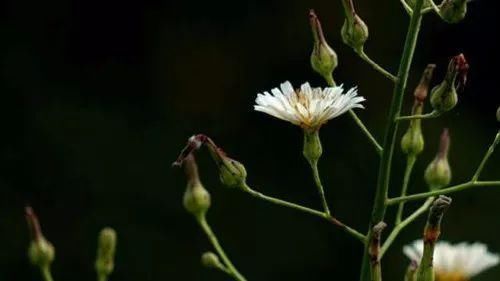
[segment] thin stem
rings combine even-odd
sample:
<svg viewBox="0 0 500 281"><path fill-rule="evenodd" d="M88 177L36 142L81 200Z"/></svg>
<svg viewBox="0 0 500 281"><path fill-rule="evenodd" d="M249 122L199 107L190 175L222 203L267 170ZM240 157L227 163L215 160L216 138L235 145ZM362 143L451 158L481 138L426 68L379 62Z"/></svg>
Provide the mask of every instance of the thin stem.
<svg viewBox="0 0 500 281"><path fill-rule="evenodd" d="M346 225L334 217L323 212L319 211L303 206L280 199L265 195L252 189L246 185L242 189L254 197L277 205L293 209L316 216L326 220L338 226L342 229L347 233L363 243L364 243L366 239L365 235Z"/></svg>
<svg viewBox="0 0 500 281"><path fill-rule="evenodd" d="M405 196L387 199L387 205L392 205L404 202L423 199L433 196L443 195L452 193L472 188L476 187L485 186L500 186L500 181L478 181L474 182L471 181L464 183L453 186L447 188L421 193Z"/></svg>
<svg viewBox="0 0 500 281"><path fill-rule="evenodd" d="M97 276L97 280L100 281L107 281L108 279L106 274L98 274Z"/></svg>
<svg viewBox="0 0 500 281"><path fill-rule="evenodd" d="M45 266L40 268L41 274L43 278L44 281L53 281L53 279L50 268L49 266Z"/></svg>
<svg viewBox="0 0 500 281"><path fill-rule="evenodd" d="M409 155L407 159L406 169L405 170L403 182L401 190L401 195L399 196L405 196L407 192L408 187L411 174L416 161L416 156L414 155ZM404 208L404 202L401 202L399 205L395 221L395 225L397 225L401 222L403 214Z"/></svg>
<svg viewBox="0 0 500 281"><path fill-rule="evenodd" d="M349 110L349 113L351 117L373 145L375 148L378 154L381 155L383 151L383 149L381 146L367 128L362 121L353 110ZM331 79L325 79L327 83L330 87L334 87L336 85L333 79L333 78Z"/></svg>
<svg viewBox="0 0 500 281"><path fill-rule="evenodd" d="M408 14L409 15L411 16L413 12L411 7L407 4L405 0L400 0L401 3L405 10Z"/></svg>
<svg viewBox="0 0 500 281"><path fill-rule="evenodd" d="M232 276L235 280L240 281L246 281L246 278L242 276L232 263L224 251L217 238L207 221L205 215L198 217L198 221L201 227L206 234L212 245L224 263L224 264L228 270L228 274Z"/></svg>
<svg viewBox="0 0 500 281"><path fill-rule="evenodd" d="M381 146L363 123L361 120L353 110L349 110L349 113L351 117L362 131L366 136L375 148L378 154L382 156L383 150L382 146Z"/></svg>
<svg viewBox="0 0 500 281"><path fill-rule="evenodd" d="M397 80L397 77L392 74L374 61L365 53L363 49L356 51L356 53L366 62L374 68L374 69L382 74L390 80L394 82L398 81Z"/></svg>
<svg viewBox="0 0 500 281"><path fill-rule="evenodd" d="M396 117L400 115L407 82L420 29L422 18L422 11L423 0L416 0L415 8L411 18L407 33L403 52L398 72L398 80L395 84L392 101L389 112L384 140L384 151L381 158L378 175L376 193L369 229L368 240L371 240L373 234L371 230L374 225L379 222L384 220L387 206L386 203L390 181L393 154L398 130L398 123L394 121ZM365 247L360 279L362 281L367 281L370 279L368 242Z"/></svg>
<svg viewBox="0 0 500 281"><path fill-rule="evenodd" d="M425 213L434 200L434 197L429 197L425 203L409 216L394 227L394 228L382 246L380 255L382 259L383 256L390 247L401 231L420 216Z"/></svg>
<svg viewBox="0 0 500 281"><path fill-rule="evenodd" d="M481 162L473 176L472 179L473 182L478 180L480 175L484 168L487 162L493 153L496 147L500 142L500 129L497 133L493 142L488 149Z"/></svg>
<svg viewBox="0 0 500 281"><path fill-rule="evenodd" d="M416 115L406 116L401 116L396 118L395 121L411 120L418 119L430 119L439 117L441 114L440 112L436 111L432 111L432 112L425 114Z"/></svg>
<svg viewBox="0 0 500 281"><path fill-rule="evenodd" d="M312 170L313 176L315 183L316 186L322 202L324 212L329 216L330 216L330 212L326 198L324 190L319 173L318 168L317 161L316 161L310 165Z"/></svg>

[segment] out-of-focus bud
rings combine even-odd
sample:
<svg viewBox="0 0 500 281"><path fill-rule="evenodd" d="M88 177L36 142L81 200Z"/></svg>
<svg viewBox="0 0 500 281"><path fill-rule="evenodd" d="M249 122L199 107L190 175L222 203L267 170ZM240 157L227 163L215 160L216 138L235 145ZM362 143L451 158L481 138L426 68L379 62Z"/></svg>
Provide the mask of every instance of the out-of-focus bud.
<svg viewBox="0 0 500 281"><path fill-rule="evenodd" d="M220 261L218 256L215 253L211 252L204 252L201 257L201 261L202 265L208 268L223 269L224 267Z"/></svg>
<svg viewBox="0 0 500 281"><path fill-rule="evenodd" d="M443 112L448 111L455 107L458 101L457 91L461 90L465 86L468 72L469 66L463 54L459 54L451 59L448 68L445 78L440 84L433 88L431 95L431 104L435 111L439 112Z"/></svg>
<svg viewBox="0 0 500 281"><path fill-rule="evenodd" d="M31 236L31 242L28 251L28 255L30 260L32 264L41 268L48 268L54 260L55 256L55 250L52 244L48 241L47 241L43 235L38 219L36 215L31 207L25 207L25 214Z"/></svg>
<svg viewBox="0 0 500 281"><path fill-rule="evenodd" d="M194 155L190 154L184 159L183 164L184 168L187 179L187 186L184 194L183 201L184 206L187 211L197 217L201 217L205 215L209 208L211 204L211 200L210 195L204 187L201 182L199 178L198 171Z"/></svg>
<svg viewBox="0 0 500 281"><path fill-rule="evenodd" d="M229 187L242 187L246 185L247 172L243 164L229 157L218 147L215 144L210 138L202 134L198 134L190 137L186 146L181 152L178 158L173 164L175 166L180 166L187 158L191 153L198 149L204 144L207 146L212 157L218 166L220 179L223 184Z"/></svg>
<svg viewBox="0 0 500 281"><path fill-rule="evenodd" d="M114 268L114 260L116 248L117 240L117 235L115 230L111 228L107 227L101 230L98 237L97 256L96 254L95 268L98 276L108 276L113 272Z"/></svg>
<svg viewBox="0 0 500 281"><path fill-rule="evenodd" d="M423 151L424 147L424 140L421 127L421 119L414 119L410 121L408 129L402 138L401 142L401 146L404 153L410 156L415 156L419 154ZM434 64L429 64L423 73L421 80L419 84L416 88L414 93L415 101L412 110L412 115L418 115L422 114L424 106L424 102L428 94L429 86L435 66Z"/></svg>
<svg viewBox="0 0 500 281"><path fill-rule="evenodd" d="M308 161L311 165L315 165L318 161L322 154L322 146L321 141L319 137L319 130L316 130L311 132L307 131L304 131L303 155Z"/></svg>
<svg viewBox="0 0 500 281"><path fill-rule="evenodd" d="M500 122L500 105L498 109L497 108L496 117L498 122Z"/></svg>
<svg viewBox="0 0 500 281"><path fill-rule="evenodd" d="M433 264L433 258L436 241L437 241L440 235L441 231L441 222L445 212L449 207L451 203L452 199L445 196L441 196L434 201L430 209L429 214L426 225L424 231L424 248L422 258L419 266L417 272L417 281L435 281L435 276Z"/></svg>
<svg viewBox="0 0 500 281"><path fill-rule="evenodd" d="M441 135L440 146L439 150L436 157L428 166L425 171L424 177L426 182L431 190L438 189L448 185L450 183L452 175L450 166L448 160L448 155L450 140L448 129L444 129Z"/></svg>
<svg viewBox="0 0 500 281"><path fill-rule="evenodd" d="M344 43L349 46L353 48L355 51L360 52L363 50L363 47L369 36L369 33L367 25L364 22L355 12L354 5L352 0L342 0L346 17L343 25L341 31L341 35Z"/></svg>
<svg viewBox="0 0 500 281"><path fill-rule="evenodd" d="M309 15L310 23L314 39L314 45L312 53L310 59L313 70L320 74L328 81L333 85L334 84L332 76L333 71L337 67L338 63L337 55L334 50L330 47L326 41L322 28L321 24L314 10L310 10Z"/></svg>
<svg viewBox="0 0 500 281"><path fill-rule="evenodd" d="M449 23L456 23L464 19L466 15L467 11L467 4L468 0L444 0L440 6L439 9L439 14L441 18L445 21Z"/></svg>

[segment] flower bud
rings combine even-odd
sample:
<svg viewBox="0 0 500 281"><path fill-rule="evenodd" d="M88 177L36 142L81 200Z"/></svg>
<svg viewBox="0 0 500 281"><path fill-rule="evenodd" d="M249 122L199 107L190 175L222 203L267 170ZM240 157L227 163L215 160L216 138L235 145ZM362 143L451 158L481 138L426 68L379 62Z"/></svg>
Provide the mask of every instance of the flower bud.
<svg viewBox="0 0 500 281"><path fill-rule="evenodd" d="M190 137L186 146L181 152L178 158L173 164L175 166L180 166L188 157L191 153L198 149L204 144L207 146L212 157L218 166L220 179L223 184L229 187L242 187L246 185L245 180L246 182L247 173L245 167L239 162L230 158L218 147L215 144L210 138L202 134L198 134Z"/></svg>
<svg viewBox="0 0 500 281"><path fill-rule="evenodd" d="M115 253L116 249L117 239L116 231L112 228L106 227L100 231L98 238L98 243L96 259L95 266L96 271L99 276L107 276L111 274L114 269L114 261Z"/></svg>
<svg viewBox="0 0 500 281"><path fill-rule="evenodd" d="M328 44L323 33L321 24L314 10L310 10L309 14L310 22L314 39L314 45L312 53L310 59L313 70L323 76L327 81L332 79L332 74L334 70L338 65L338 60L337 55L335 52Z"/></svg>
<svg viewBox="0 0 500 281"><path fill-rule="evenodd" d="M322 154L322 145L319 136L319 130L315 130L311 132L307 131L304 131L304 135L303 154L310 164L313 165L317 163Z"/></svg>
<svg viewBox="0 0 500 281"><path fill-rule="evenodd" d="M54 247L50 242L46 240L42 233L40 225L38 219L36 215L31 207L26 207L25 212L26 219L30 230L31 238L31 242L28 251L28 255L30 260L32 264L41 268L46 268L50 266L53 261L55 257L55 251Z"/></svg>
<svg viewBox="0 0 500 281"><path fill-rule="evenodd" d="M344 10L346 17L343 25L341 31L341 35L344 43L352 48L358 52L362 51L364 43L367 41L369 34L367 25L363 21L356 13L354 7L353 0L342 0Z"/></svg>
<svg viewBox="0 0 500 281"><path fill-rule="evenodd" d="M450 166L448 160L448 155L450 139L449 137L448 130L444 129L441 136L440 147L437 155L433 161L429 164L425 171L424 178L430 189L433 190L441 188L448 185L450 183L452 175Z"/></svg>
<svg viewBox="0 0 500 281"><path fill-rule="evenodd" d="M497 108L496 117L498 122L500 122L500 105L498 109Z"/></svg>
<svg viewBox="0 0 500 281"><path fill-rule="evenodd" d="M419 154L423 151L424 147L424 140L421 128L421 119L414 119L410 121L410 123L407 132L403 136L401 141L401 145L402 149L405 154L415 156ZM423 73L421 80L419 84L416 88L414 93L415 99L414 104L412 108L412 115L418 115L422 114L425 100L428 94L429 84L432 77L433 71L436 65L429 64Z"/></svg>
<svg viewBox="0 0 500 281"><path fill-rule="evenodd" d="M196 162L193 155L189 154L185 159L183 163L184 168L187 179L187 187L184 194L183 200L183 204L186 210L190 213L197 217L205 215L209 208L211 204L210 194L208 192L203 186L199 178Z"/></svg>
<svg viewBox="0 0 500 281"><path fill-rule="evenodd" d="M445 21L449 23L456 23L464 19L466 15L467 9L467 1L469 0L444 0L440 6L439 9L439 14L441 18Z"/></svg>
<svg viewBox="0 0 500 281"><path fill-rule="evenodd" d="M457 90L461 90L465 85L469 66L463 54L461 54L452 58L448 66L448 69L444 80L440 84L433 88L431 95L431 104L435 111L439 112L443 112L448 111L455 107L458 101Z"/></svg>
<svg viewBox="0 0 500 281"><path fill-rule="evenodd" d="M218 256L215 253L211 252L204 252L201 257L201 261L202 265L208 268L222 269L224 267L220 261Z"/></svg>

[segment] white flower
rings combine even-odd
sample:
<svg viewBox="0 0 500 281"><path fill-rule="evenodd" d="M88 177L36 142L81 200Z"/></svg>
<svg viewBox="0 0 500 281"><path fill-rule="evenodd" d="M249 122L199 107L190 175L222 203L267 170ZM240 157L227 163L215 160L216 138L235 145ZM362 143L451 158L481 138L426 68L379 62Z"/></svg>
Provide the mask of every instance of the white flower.
<svg viewBox="0 0 500 281"><path fill-rule="evenodd" d="M478 242L470 244L464 242L453 245L447 242L438 242L435 247L433 263L435 273L438 281L465 281L487 269L497 265L500 261L499 255L489 252L486 245ZM403 251L406 256L413 261L420 262L423 252L423 244L422 240L418 240L404 247Z"/></svg>
<svg viewBox="0 0 500 281"><path fill-rule="evenodd" d="M354 108L365 108L360 103L365 100L362 96L357 96L357 88L352 88L343 95L343 87L311 88L309 83L302 84L301 88L296 90L292 87L291 83L287 81L280 85L280 89L276 88L271 90L272 96L269 92L259 93L255 101L254 109L268 114L283 120L288 121L305 129L311 130L315 130L328 121Z"/></svg>

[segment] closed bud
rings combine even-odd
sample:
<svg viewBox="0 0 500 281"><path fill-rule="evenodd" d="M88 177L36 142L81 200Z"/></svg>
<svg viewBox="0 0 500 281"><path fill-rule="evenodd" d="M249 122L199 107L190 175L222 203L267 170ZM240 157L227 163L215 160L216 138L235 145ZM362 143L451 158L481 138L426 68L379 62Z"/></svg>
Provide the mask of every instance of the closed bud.
<svg viewBox="0 0 500 281"><path fill-rule="evenodd" d="M362 50L364 45L368 38L369 34L367 25L364 22L357 14L354 14L352 22L346 19L342 27L341 34L343 41L345 44L351 47L358 52Z"/></svg>
<svg viewBox="0 0 500 281"><path fill-rule="evenodd" d="M304 135L303 154L310 164L313 165L317 163L322 154L322 145L319 136L319 130L315 130L313 131L304 131Z"/></svg>
<svg viewBox="0 0 500 281"><path fill-rule="evenodd" d="M498 122L500 122L500 105L498 109L497 108L496 117Z"/></svg>
<svg viewBox="0 0 500 281"><path fill-rule="evenodd" d="M209 208L211 204L210 194L208 192L203 186L199 178L196 162L193 155L189 154L185 159L183 163L184 168L187 179L187 186L184 195L183 200L183 204L186 210L190 213L197 217L205 215Z"/></svg>
<svg viewBox="0 0 500 281"><path fill-rule="evenodd" d="M116 248L117 240L117 236L116 232L113 228L106 227L100 231L98 238L98 242L96 259L95 266L96 271L99 276L107 276L111 274L114 269L114 260Z"/></svg>
<svg viewBox="0 0 500 281"><path fill-rule="evenodd" d="M441 18L445 21L449 23L456 23L464 19L466 15L467 11L467 1L469 0L444 0L440 6L439 10L439 14Z"/></svg>
<svg viewBox="0 0 500 281"><path fill-rule="evenodd" d="M245 167L239 162L230 158L218 147L215 144L210 138L202 134L198 134L190 137L186 146L181 152L178 158L173 164L175 166L179 166L183 164L195 150L199 149L202 145L206 145L211 155L218 167L220 179L223 184L229 187L242 187L246 185L245 180L246 182L247 173Z"/></svg>
<svg viewBox="0 0 500 281"><path fill-rule="evenodd" d="M321 24L314 10L310 10L309 14L310 22L314 39L314 45L310 60L313 70L320 74L328 81L332 80L332 74L334 70L338 65L338 60L337 55L335 52L328 44L323 33Z"/></svg>
<svg viewBox="0 0 500 281"><path fill-rule="evenodd" d="M36 215L31 207L26 207L25 212L26 219L30 230L31 238L31 242L28 251L28 256L32 264L41 268L46 268L50 266L53 261L55 257L55 249L53 245L48 241L47 241L43 235L38 219Z"/></svg>
<svg viewBox="0 0 500 281"><path fill-rule="evenodd" d="M448 185L450 183L452 175L450 166L448 160L448 153L450 140L447 128L445 129L441 135L440 146L439 150L435 158L428 166L425 171L424 177L426 182L431 190L438 189Z"/></svg>
<svg viewBox="0 0 500 281"><path fill-rule="evenodd" d="M201 261L202 265L208 268L222 269L224 267L220 261L218 256L215 253L211 252L204 252L201 257Z"/></svg>
<svg viewBox="0 0 500 281"><path fill-rule="evenodd" d="M461 54L452 58L448 66L448 69L444 80L438 85L434 87L431 93L431 104L435 111L439 112L443 112L448 111L454 108L458 102L458 98L457 91L461 90L466 84L467 74L469 66L463 54Z"/></svg>

